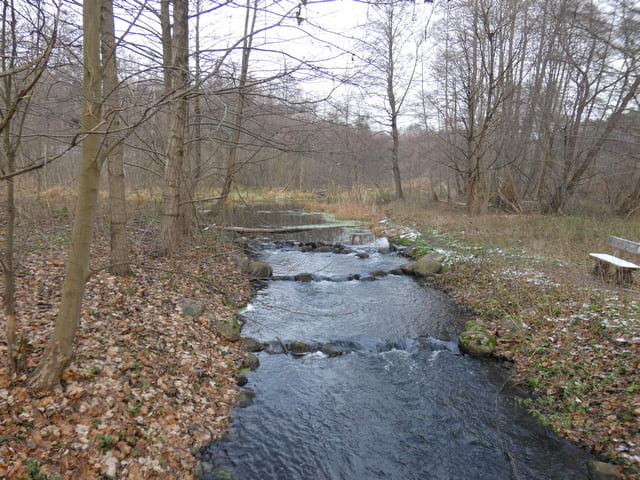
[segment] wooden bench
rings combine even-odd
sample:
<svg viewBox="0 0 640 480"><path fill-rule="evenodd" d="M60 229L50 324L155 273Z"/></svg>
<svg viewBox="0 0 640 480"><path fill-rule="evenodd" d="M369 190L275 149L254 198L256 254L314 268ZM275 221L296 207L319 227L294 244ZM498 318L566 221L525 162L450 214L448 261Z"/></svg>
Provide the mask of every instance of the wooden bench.
<svg viewBox="0 0 640 480"><path fill-rule="evenodd" d="M609 281L614 281L619 285L629 285L633 283L633 271L640 269L640 265L636 264L613 255L600 253L590 253L589 255L596 261L593 273L603 279ZM633 254L640 255L640 244L620 237L612 236L608 236L607 243L615 248L614 254L617 254L620 249Z"/></svg>

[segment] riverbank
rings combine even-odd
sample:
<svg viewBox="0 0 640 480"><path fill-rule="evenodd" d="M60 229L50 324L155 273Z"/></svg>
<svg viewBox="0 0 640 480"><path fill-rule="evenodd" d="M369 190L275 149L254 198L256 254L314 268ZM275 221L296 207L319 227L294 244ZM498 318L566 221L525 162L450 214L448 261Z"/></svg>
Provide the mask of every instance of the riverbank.
<svg viewBox="0 0 640 480"><path fill-rule="evenodd" d="M56 479L146 478L195 479L198 449L227 432L229 407L235 403L238 392L235 380L245 355L236 344L225 341L212 327L212 321L230 316L248 300L251 288L245 275L238 270L234 257L237 252L231 243L200 239L178 254L167 257L153 257L154 222L131 226L135 240L131 247L133 277L118 278L99 268L108 264L108 244L99 228L92 253L92 269L97 270L88 281L76 342L76 357L64 375L62 385L44 395L34 396L26 388L27 375L35 366L55 322L64 272L70 218L63 209L47 222L41 222L22 239L17 279L17 317L27 369L17 377L9 378L6 363L6 342L0 344L0 478L49 480ZM0 338L6 338L4 315L0 327Z"/></svg>
<svg viewBox="0 0 640 480"><path fill-rule="evenodd" d="M640 277L630 289L607 284L591 275L593 265L587 253L603 248L608 233L640 239L640 226L634 223L563 217L491 215L469 218L461 212L444 206L429 208L407 202L383 207L347 205L343 211L341 205L313 204L310 209L323 208L337 214L368 220L374 229L392 237L409 239L426 250L435 249L446 254L448 265L444 273L436 276L436 283L462 304L469 306L480 321L486 324L497 339L497 356L514 362L514 381L527 387L535 396L524 403L530 412L561 435L567 437L620 466L617 473L625 478L640 478L640 383L637 373L640 360Z"/></svg>

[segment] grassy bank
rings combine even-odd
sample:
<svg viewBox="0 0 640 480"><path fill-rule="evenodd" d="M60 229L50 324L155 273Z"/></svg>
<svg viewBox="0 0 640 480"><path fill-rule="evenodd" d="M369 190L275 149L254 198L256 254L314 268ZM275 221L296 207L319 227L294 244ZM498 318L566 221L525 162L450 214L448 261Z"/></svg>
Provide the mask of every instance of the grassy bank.
<svg viewBox="0 0 640 480"><path fill-rule="evenodd" d="M417 241L425 250L437 249L447 254L448 268L435 281L461 303L472 308L479 320L487 324L498 341L498 355L514 362L514 381L529 388L534 396L524 402L529 411L560 434L580 443L620 466L625 478L640 478L640 380L638 373L640 358L640 278L636 276L634 285L628 288L607 284L592 275L593 263L588 256L589 252L611 252L606 243L607 236L612 234L640 241L640 222L615 219L600 220L589 218L558 216L524 216L493 214L469 218L461 210L444 205L426 206L405 202L383 205L366 205L351 201L342 203L313 202L307 208L328 210L339 216L369 220L373 227L393 237L411 231L420 233Z"/></svg>

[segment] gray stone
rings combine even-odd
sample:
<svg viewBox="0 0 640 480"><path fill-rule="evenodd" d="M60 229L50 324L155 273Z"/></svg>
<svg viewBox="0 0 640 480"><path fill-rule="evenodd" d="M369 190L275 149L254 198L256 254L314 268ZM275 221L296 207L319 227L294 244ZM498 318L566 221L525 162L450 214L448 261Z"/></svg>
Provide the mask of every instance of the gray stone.
<svg viewBox="0 0 640 480"><path fill-rule="evenodd" d="M402 273L406 274L407 275L413 275L416 262L408 262L410 263L403 264L400 268Z"/></svg>
<svg viewBox="0 0 640 480"><path fill-rule="evenodd" d="M445 260L446 256L435 252L423 256L414 263L413 270L413 274L417 276L424 277L432 276L442 271L443 267L442 262Z"/></svg>
<svg viewBox="0 0 640 480"><path fill-rule="evenodd" d="M299 273L294 276L294 280L296 281L305 282L309 282L313 280L313 275L310 273Z"/></svg>
<svg viewBox="0 0 640 480"><path fill-rule="evenodd" d="M243 361L243 367L248 369L252 371L256 370L259 366L260 364L259 360L257 356L250 353L250 354L247 355Z"/></svg>
<svg viewBox="0 0 640 480"><path fill-rule="evenodd" d="M202 425L196 423L189 425L188 429L191 435L192 439L192 443L190 447L191 453L195 455L203 448L211 443L212 439L212 434L210 430L206 427Z"/></svg>
<svg viewBox="0 0 640 480"><path fill-rule="evenodd" d="M365 252L358 252L360 253L356 253L356 257L363 259L369 258L369 254Z"/></svg>
<svg viewBox="0 0 640 480"><path fill-rule="evenodd" d="M478 327L474 326L474 327L461 333L459 337L459 343L461 350L471 355L484 356L492 355L495 351L497 342L494 336Z"/></svg>
<svg viewBox="0 0 640 480"><path fill-rule="evenodd" d="M243 323L241 315L235 314L231 315L231 316L214 320L213 323L214 328L227 340L231 342L235 342L239 340Z"/></svg>
<svg viewBox="0 0 640 480"><path fill-rule="evenodd" d="M599 480L613 480L621 478L622 470L620 466L608 463L597 461L588 461L588 467L590 474Z"/></svg>
<svg viewBox="0 0 640 480"><path fill-rule="evenodd" d="M273 270L271 266L266 263L260 262L252 262L249 266L249 274L251 278L256 279L266 279L272 276Z"/></svg>
<svg viewBox="0 0 640 480"><path fill-rule="evenodd" d="M290 343L289 348L289 352L293 354L294 355L302 355L310 351L311 349L310 345L307 344L303 342L298 341L294 341Z"/></svg>
<svg viewBox="0 0 640 480"><path fill-rule="evenodd" d="M196 318L200 316L204 311L204 303L200 301L188 299L182 302L182 313L186 316Z"/></svg>
<svg viewBox="0 0 640 480"><path fill-rule="evenodd" d="M268 344L264 342L261 342L252 338L246 337L241 337L240 342L241 346L246 350L250 352L259 352L265 350L268 346Z"/></svg>
<svg viewBox="0 0 640 480"><path fill-rule="evenodd" d="M253 402L255 398L255 392L246 390L243 390L239 393L238 398L238 407L243 408L250 406Z"/></svg>

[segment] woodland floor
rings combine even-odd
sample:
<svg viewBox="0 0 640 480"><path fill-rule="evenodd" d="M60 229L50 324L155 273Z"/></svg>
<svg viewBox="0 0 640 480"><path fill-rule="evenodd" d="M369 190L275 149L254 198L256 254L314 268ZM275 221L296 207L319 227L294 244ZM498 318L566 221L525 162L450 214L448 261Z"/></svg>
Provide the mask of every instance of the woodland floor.
<svg viewBox="0 0 640 480"><path fill-rule="evenodd" d="M23 346L26 362L24 373L10 379L6 365L6 341L0 343L0 478L49 480L54 479L154 478L171 479L193 479L197 452L201 447L218 438L227 430L229 409L237 398L236 376L242 365L244 354L238 346L219 337L211 326L211 319L230 315L250 297L250 286L247 279L235 266L233 245L192 245L181 254L155 258L144 252L152 251L153 232L144 225L136 229L132 255L134 276L119 278L100 268L108 264L108 246L98 231L92 254L92 268L98 270L88 281L76 343L76 357L64 375L62 385L44 395L32 395L26 387L26 380L36 364L54 324L59 303L67 249L68 216L63 212L46 225L41 223L34 233L20 239L21 251L18 256L17 295L17 313L20 335L29 342ZM204 303L205 313L197 318L185 315L181 307L190 299ZM5 319L2 315L0 339L6 338Z"/></svg>

